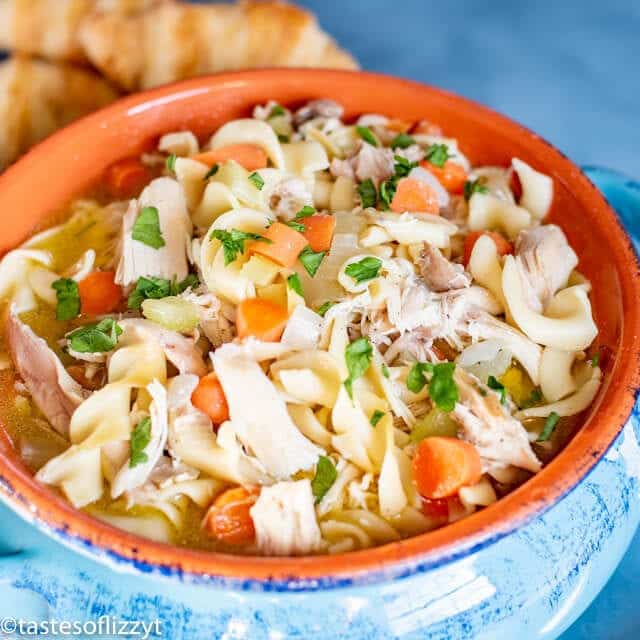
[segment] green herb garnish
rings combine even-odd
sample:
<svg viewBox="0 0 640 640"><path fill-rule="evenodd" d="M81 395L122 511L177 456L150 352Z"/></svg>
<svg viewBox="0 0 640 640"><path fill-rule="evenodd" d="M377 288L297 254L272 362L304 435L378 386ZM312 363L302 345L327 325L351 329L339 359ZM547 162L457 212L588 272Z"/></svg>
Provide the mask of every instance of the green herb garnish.
<svg viewBox="0 0 640 640"><path fill-rule="evenodd" d="M391 141L390 145L392 149L399 148L405 149L411 146L416 143L414 138L406 133L400 133Z"/></svg>
<svg viewBox="0 0 640 640"><path fill-rule="evenodd" d="M275 104L271 109L268 118L269 119L280 116L282 116L286 115L286 113L285 108L278 104Z"/></svg>
<svg viewBox="0 0 640 640"><path fill-rule="evenodd" d="M361 337L350 343L345 350L345 362L350 376L346 379L344 383L350 397L352 397L352 385L354 381L364 375L370 365L373 354L373 349L367 337Z"/></svg>
<svg viewBox="0 0 640 640"><path fill-rule="evenodd" d="M424 373L430 373L431 377L428 389L429 395L437 407L443 411L448 412L452 411L459 398L459 393L457 385L453 379L453 375L455 370L455 363L451 362L447 362L436 364L416 362L411 369L407 378L406 384L408 389L414 393L419 393L427 383Z"/></svg>
<svg viewBox="0 0 640 640"><path fill-rule="evenodd" d="M529 397L523 402L520 408L528 408L534 406L539 403L542 399L542 393L537 389L533 389Z"/></svg>
<svg viewBox="0 0 640 640"><path fill-rule="evenodd" d="M600 355L599 351L594 354L590 361L592 367L596 367L599 366L600 360Z"/></svg>
<svg viewBox="0 0 640 640"><path fill-rule="evenodd" d="M334 483L337 478L337 471L331 459L326 456L319 456L315 475L311 483L312 492L315 498L315 503L318 504L326 494Z"/></svg>
<svg viewBox="0 0 640 640"><path fill-rule="evenodd" d="M330 301L326 301L318 308L316 312L322 317L324 317L327 312L330 308L336 304L336 302Z"/></svg>
<svg viewBox="0 0 640 640"><path fill-rule="evenodd" d="M215 176L219 169L219 164L215 163L209 170L205 175L203 179L205 181L209 180L211 177Z"/></svg>
<svg viewBox="0 0 640 640"><path fill-rule="evenodd" d="M271 243L272 241L258 234L254 233L245 232L235 229L230 231L217 229L212 232L211 237L220 241L222 245L224 254L225 267L237 259L238 254L244 252L244 244L246 240L254 240Z"/></svg>
<svg viewBox="0 0 640 640"><path fill-rule="evenodd" d="M548 441L556 427L559 421L560 417L556 412L551 412L547 418L544 426L543 430L535 442L543 442Z"/></svg>
<svg viewBox="0 0 640 640"><path fill-rule="evenodd" d="M158 209L152 206L148 206L141 209L132 228L131 234L133 239L155 249L159 249L166 244L163 238L160 227Z"/></svg>
<svg viewBox="0 0 640 640"><path fill-rule="evenodd" d="M196 274L188 274L185 279L178 283L167 279L154 277L140 277L137 282L135 287L128 297L128 309L140 309L142 302L147 298L157 299L180 294L190 287L196 286L199 282Z"/></svg>
<svg viewBox="0 0 640 640"><path fill-rule="evenodd" d="M287 283L289 288L302 297L303 295L302 285L298 274L294 273L287 277Z"/></svg>
<svg viewBox="0 0 640 640"><path fill-rule="evenodd" d="M385 414L380 410L375 410L370 419L370 424L375 427L381 419Z"/></svg>
<svg viewBox="0 0 640 640"><path fill-rule="evenodd" d="M327 252L314 252L309 245L300 253L298 258L305 269L310 276L314 277L318 270Z"/></svg>
<svg viewBox="0 0 640 640"><path fill-rule="evenodd" d="M304 207L297 212L295 216L295 220L299 220L308 217L313 216L316 212L315 208L306 204Z"/></svg>
<svg viewBox="0 0 640 640"><path fill-rule="evenodd" d="M357 190L360 197L362 206L363 208L374 207L376 206L377 198L377 191L372 179L369 178L358 185Z"/></svg>
<svg viewBox="0 0 640 640"><path fill-rule="evenodd" d="M384 363L383 363L381 367L382 375L387 379L391 378L390 377L390 374L388 366Z"/></svg>
<svg viewBox="0 0 640 640"><path fill-rule="evenodd" d="M166 168L171 172L175 172L175 163L177 158L176 154L171 153L166 159Z"/></svg>
<svg viewBox="0 0 640 640"><path fill-rule="evenodd" d="M72 332L67 336L69 345L72 350L79 353L98 353L107 352L113 350L116 346L118 337L123 331L113 318L105 318L99 322L90 324L80 327Z"/></svg>
<svg viewBox="0 0 640 640"><path fill-rule="evenodd" d="M78 285L75 280L68 278L62 278L53 282L51 286L56 292L57 301L56 312L56 319L63 321L70 320L78 316L81 310L80 298Z"/></svg>
<svg viewBox="0 0 640 640"><path fill-rule="evenodd" d="M403 178L408 176L412 169L418 166L418 162L411 162L402 156L396 155L394 157L395 162L394 167L394 175L380 184L380 199L386 209L389 209L397 188L398 182Z"/></svg>
<svg viewBox="0 0 640 640"><path fill-rule="evenodd" d="M379 146L376 138L370 128L365 126L356 126L356 131L360 138L369 144L375 147Z"/></svg>
<svg viewBox="0 0 640 640"><path fill-rule="evenodd" d="M432 144L427 150L424 158L436 167L443 168L447 160L453 156L449 154L448 146L445 144Z"/></svg>
<svg viewBox="0 0 640 640"><path fill-rule="evenodd" d="M357 262L350 263L345 269L345 273L359 283L376 278L378 275L383 262L379 258L368 256Z"/></svg>
<svg viewBox="0 0 640 640"><path fill-rule="evenodd" d="M151 438L151 421L150 417L145 417L136 425L131 434L130 449L130 456L129 467L133 468L143 463L148 461L148 457L144 450L150 442Z"/></svg>
<svg viewBox="0 0 640 640"><path fill-rule="evenodd" d="M284 223L288 227L292 228L300 233L304 233L306 230L305 226L295 220L291 220Z"/></svg>
<svg viewBox="0 0 640 640"><path fill-rule="evenodd" d="M477 178L472 181L466 181L464 187L464 198L468 202L474 193L488 193L489 189L482 183L481 178Z"/></svg>
<svg viewBox="0 0 640 640"><path fill-rule="evenodd" d="M257 172L252 172L248 177L248 178L254 185L258 190L262 190L262 187L263 189L265 183L261 175Z"/></svg>
<svg viewBox="0 0 640 640"><path fill-rule="evenodd" d="M499 392L500 396L500 401L503 406L507 402L507 393L505 388L503 384L498 381L495 377L491 375L488 378L487 382L487 386L493 390Z"/></svg>

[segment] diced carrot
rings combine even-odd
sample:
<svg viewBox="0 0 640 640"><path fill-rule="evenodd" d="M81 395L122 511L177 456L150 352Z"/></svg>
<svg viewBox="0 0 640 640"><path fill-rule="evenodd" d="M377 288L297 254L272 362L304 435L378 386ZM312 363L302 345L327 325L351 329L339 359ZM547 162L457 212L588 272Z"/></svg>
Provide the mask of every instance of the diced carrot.
<svg viewBox="0 0 640 640"><path fill-rule="evenodd" d="M236 325L238 338L243 338L251 336L266 342L275 342L279 341L288 319L288 313L286 308L263 298L249 298L244 300L238 305L236 313Z"/></svg>
<svg viewBox="0 0 640 640"><path fill-rule="evenodd" d="M415 126L412 133L418 134L422 134L436 136L440 136L442 133L440 127L426 120L420 120Z"/></svg>
<svg viewBox="0 0 640 640"><path fill-rule="evenodd" d="M140 162L138 158L128 158L110 166L106 171L105 178L105 183L110 196L122 199L130 198L139 194L142 189L153 179L153 174L151 170Z"/></svg>
<svg viewBox="0 0 640 640"><path fill-rule="evenodd" d="M335 216L323 214L318 214L305 218L301 221L305 228L304 236L307 240L310 247L315 252L330 251L336 224Z"/></svg>
<svg viewBox="0 0 640 640"><path fill-rule="evenodd" d="M425 515L436 520L448 520L449 510L449 503L447 499L434 499L422 498L422 510Z"/></svg>
<svg viewBox="0 0 640 640"><path fill-rule="evenodd" d="M203 526L208 533L221 541L232 545L250 543L254 540L255 532L253 521L250 514L250 510L258 498L260 491L259 487L251 487L245 488L239 486L225 491L217 497L205 516Z"/></svg>
<svg viewBox="0 0 640 640"><path fill-rule="evenodd" d="M274 222L263 235L267 242L259 240L253 241L247 244L246 251L249 253L256 253L272 260L282 266L290 268L294 265L300 253L309 244L304 235L290 227L280 222Z"/></svg>
<svg viewBox="0 0 640 640"><path fill-rule="evenodd" d="M420 165L434 175L446 190L454 194L463 194L464 186L467 180L467 174L464 168L458 163L448 160L445 163L443 167L439 167L426 160L422 160Z"/></svg>
<svg viewBox="0 0 640 640"><path fill-rule="evenodd" d="M392 131L399 133L406 133L412 127L412 123L408 122L398 119L390 119L387 123L386 128Z"/></svg>
<svg viewBox="0 0 640 640"><path fill-rule="evenodd" d="M441 499L455 495L461 487L472 485L478 482L482 475L481 460L479 454L473 445L465 441L449 437L428 437L420 442L414 457L412 466L413 478L419 493L424 497L430 499Z"/></svg>
<svg viewBox="0 0 640 640"><path fill-rule="evenodd" d="M95 271L88 275L78 283L79 292L81 304L81 310L83 314L92 315L99 315L109 313L115 310L120 304L122 300L122 292L121 287L114 282L115 274L113 271Z"/></svg>
<svg viewBox="0 0 640 640"><path fill-rule="evenodd" d="M191 396L192 405L209 416L214 424L219 425L229 419L229 411L225 395L221 385L215 373L211 373L200 378L199 382Z"/></svg>
<svg viewBox="0 0 640 640"><path fill-rule="evenodd" d="M233 160L242 166L248 171L253 171L267 167L268 158L266 152L259 146L252 144L232 144L194 155L192 158L211 167L216 164L218 164Z"/></svg>
<svg viewBox="0 0 640 640"><path fill-rule="evenodd" d="M409 211L414 212L423 212L427 213L438 214L439 210L438 196L434 189L423 181L412 178L403 178L398 182L396 191L390 205L391 210L400 213Z"/></svg>
<svg viewBox="0 0 640 640"><path fill-rule="evenodd" d="M499 255L501 256L513 253L513 245L500 234L500 233L492 231L472 231L466 236L464 244L464 255L463 260L465 267L469 263L475 244L480 236L485 235L489 236L494 241Z"/></svg>

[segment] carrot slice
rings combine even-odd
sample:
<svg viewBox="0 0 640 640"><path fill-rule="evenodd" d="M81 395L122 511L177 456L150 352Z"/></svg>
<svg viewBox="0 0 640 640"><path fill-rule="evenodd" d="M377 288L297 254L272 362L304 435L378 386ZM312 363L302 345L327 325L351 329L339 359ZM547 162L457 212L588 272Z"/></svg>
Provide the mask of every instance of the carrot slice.
<svg viewBox="0 0 640 640"><path fill-rule="evenodd" d="M249 298L244 300L238 305L236 315L236 325L238 338L243 338L251 336L266 342L275 342L279 341L288 319L288 314L286 308L266 299L258 298Z"/></svg>
<svg viewBox="0 0 640 640"><path fill-rule="evenodd" d="M487 235L494 241L499 255L502 256L508 254L512 254L514 250L513 245L500 234L500 233L492 231L472 231L466 236L464 244L464 255L463 260L465 267L469 263L473 249L479 237L483 235Z"/></svg>
<svg viewBox="0 0 640 640"><path fill-rule="evenodd" d="M115 274L113 271L97 271L91 273L78 283L81 306L82 313L89 315L97 315L109 313L115 310L119 305L122 299L122 292L121 287L114 282Z"/></svg>
<svg viewBox="0 0 640 640"><path fill-rule="evenodd" d="M392 119L387 122L386 128L392 131L399 133L404 133L408 132L412 125L412 123L397 119Z"/></svg>
<svg viewBox="0 0 640 640"><path fill-rule="evenodd" d="M105 178L105 184L110 195L117 198L125 199L138 195L143 188L153 179L153 174L151 170L140 162L138 158L128 158L110 166L106 171Z"/></svg>
<svg viewBox="0 0 640 640"><path fill-rule="evenodd" d="M424 182L413 178L403 178L398 182L396 191L390 205L391 210L400 213L408 211L438 214L439 210L438 196L434 189Z"/></svg>
<svg viewBox="0 0 640 640"><path fill-rule="evenodd" d="M248 171L253 171L267 167L268 158L266 152L259 146L252 144L232 144L194 155L192 158L211 167L216 164L218 164L233 160L242 166Z"/></svg>
<svg viewBox="0 0 640 640"><path fill-rule="evenodd" d="M426 160L420 161L420 166L424 168L434 175L446 190L454 194L463 194L464 186L467 180L467 174L464 168L458 163L448 160L445 163L443 167L439 167Z"/></svg>
<svg viewBox="0 0 640 640"><path fill-rule="evenodd" d="M202 377L191 396L192 405L209 416L214 424L219 425L229 419L229 411L225 395L221 385L215 373L211 373Z"/></svg>
<svg viewBox="0 0 640 640"><path fill-rule="evenodd" d="M294 265L301 251L307 246L308 242L304 235L284 224L279 222L274 222L263 235L269 241L267 242L256 240L247 244L246 251L249 253L256 253L268 258L282 266L290 268Z"/></svg>
<svg viewBox="0 0 640 640"><path fill-rule="evenodd" d="M217 497L205 516L203 523L204 529L214 537L223 542L230 544L243 544L252 542L256 536L252 518L249 511L259 496L260 491L259 487L236 487L225 491Z"/></svg>
<svg viewBox="0 0 640 640"><path fill-rule="evenodd" d="M305 230L303 234L311 248L315 252L330 251L336 224L335 216L323 214L318 214L309 217L302 220Z"/></svg>
<svg viewBox="0 0 640 640"><path fill-rule="evenodd" d="M473 445L465 441L448 437L429 437L420 442L412 463L413 478L419 493L429 499L441 499L455 495L461 487L472 485L478 482L482 475L481 461L480 456Z"/></svg>

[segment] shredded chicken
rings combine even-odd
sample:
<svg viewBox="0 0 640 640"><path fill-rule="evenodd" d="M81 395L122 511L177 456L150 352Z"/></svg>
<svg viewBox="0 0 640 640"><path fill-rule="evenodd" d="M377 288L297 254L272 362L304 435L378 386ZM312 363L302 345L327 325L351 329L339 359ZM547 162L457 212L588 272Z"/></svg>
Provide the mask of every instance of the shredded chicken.
<svg viewBox="0 0 640 640"><path fill-rule="evenodd" d="M446 259L440 251L425 241L418 260L418 266L423 279L432 291L441 292L453 289L460 289L471 286L471 276L464 269L462 265L453 263Z"/></svg>
<svg viewBox="0 0 640 640"><path fill-rule="evenodd" d="M305 205L313 206L313 197L308 188L307 184L301 178L286 178L279 183L272 192L270 200L270 206L277 216L287 221L293 219L298 211L300 211Z"/></svg>
<svg viewBox="0 0 640 640"><path fill-rule="evenodd" d="M519 235L516 241L516 258L526 289L530 293L528 300L530 307L535 311L541 313L558 290L565 286L571 273L578 263L578 259L575 253L568 243L563 231L557 225L544 225L523 231Z"/></svg>
<svg viewBox="0 0 640 640"><path fill-rule="evenodd" d="M319 550L322 543L321 534L316 517L313 495L309 479L292 482L280 482L270 487L264 487L250 512L255 528L257 546L264 555L286 556L309 554Z"/></svg>
<svg viewBox="0 0 640 640"><path fill-rule="evenodd" d="M330 99L319 99L311 101L296 111L294 115L294 123L298 126L303 124L308 121L318 117L327 118L332 118L341 119L344 112L342 105Z"/></svg>
<svg viewBox="0 0 640 640"><path fill-rule="evenodd" d="M36 335L31 328L20 320L12 309L8 315L6 329L9 349L16 367L35 403L55 430L63 436L68 437L69 425L72 414L88 394L67 372L58 358L43 339Z"/></svg>
<svg viewBox="0 0 640 640"><path fill-rule="evenodd" d="M126 319L118 322L123 331L119 339L119 345L124 346L135 342L154 341L163 349L167 358L181 373L202 376L208 372L201 353L195 345L193 340L173 331L166 329L155 323L144 319Z"/></svg>
<svg viewBox="0 0 640 640"><path fill-rule="evenodd" d="M232 340L235 334L233 319L235 315L233 307L228 303L224 302L214 295L210 293L198 294L191 291L187 291L180 296L195 305L197 309L199 317L199 324L205 336L211 343L214 349Z"/></svg>
<svg viewBox="0 0 640 640"><path fill-rule="evenodd" d="M370 144L360 142L356 146L352 155L348 158L343 160L336 158L332 160L330 167L331 174L336 178L341 176L356 179L361 182L371 179L376 186L394 174L394 153L391 149L375 147Z"/></svg>
<svg viewBox="0 0 640 640"><path fill-rule="evenodd" d="M534 472L540 471L541 463L531 448L527 432L519 421L512 417L505 406L501 404L497 395L485 386L476 378L461 367L456 367L454 378L459 390L460 398L451 416L460 424L463 437L474 445L483 460L483 465L486 471L496 465L513 465Z"/></svg>

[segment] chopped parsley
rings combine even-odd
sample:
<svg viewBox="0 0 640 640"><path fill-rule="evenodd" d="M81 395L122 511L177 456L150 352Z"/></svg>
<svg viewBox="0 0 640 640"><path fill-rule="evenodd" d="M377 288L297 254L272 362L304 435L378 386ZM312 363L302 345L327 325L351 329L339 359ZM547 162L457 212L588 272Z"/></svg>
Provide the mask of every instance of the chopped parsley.
<svg viewBox="0 0 640 640"><path fill-rule="evenodd" d="M157 299L180 294L190 287L195 287L198 283L198 277L194 274L189 274L182 282L171 281L167 279L155 277L140 277L136 283L135 287L128 297L128 309L140 309L142 302L147 298Z"/></svg>
<svg viewBox="0 0 640 640"><path fill-rule="evenodd" d="M258 190L262 190L262 187L263 189L265 183L261 175L257 172L252 172L248 177L248 178L254 185Z"/></svg>
<svg viewBox="0 0 640 640"><path fill-rule="evenodd" d="M365 126L356 126L356 131L360 138L369 144L375 147L379 146L376 138L370 128Z"/></svg>
<svg viewBox="0 0 640 640"><path fill-rule="evenodd" d="M311 277L315 276L325 256L326 252L314 252L309 245L299 254L298 258L301 263L307 272Z"/></svg>
<svg viewBox="0 0 640 640"><path fill-rule="evenodd" d="M237 259L238 254L244 252L244 244L246 240L254 240L271 243L272 241L255 233L244 232L237 229L225 230L217 229L212 232L211 237L220 241L222 245L224 254L225 267Z"/></svg>
<svg viewBox="0 0 640 640"><path fill-rule="evenodd" d="M326 494L334 483L337 478L337 471L335 466L330 458L326 456L319 456L314 478L311 482L311 486L312 492L315 498L315 503L318 504Z"/></svg>
<svg viewBox="0 0 640 640"><path fill-rule="evenodd" d="M86 325L74 330L67 336L69 347L74 351L80 353L100 353L113 350L116 346L118 337L123 331L113 318L105 318L99 322Z"/></svg>
<svg viewBox="0 0 640 640"><path fill-rule="evenodd" d="M350 263L345 269L345 273L359 283L373 279L378 276L382 263L380 259L376 257L368 256L357 262Z"/></svg>
<svg viewBox="0 0 640 640"><path fill-rule="evenodd" d="M381 419L385 414L380 410L375 410L370 419L370 424L375 427L379 422Z"/></svg>
<svg viewBox="0 0 640 640"><path fill-rule="evenodd" d="M295 216L295 220L299 220L308 217L313 216L316 212L315 208L306 204L304 207L297 212Z"/></svg>
<svg viewBox="0 0 640 640"><path fill-rule="evenodd" d="M335 302L331 301L326 301L318 308L316 312L322 317L324 317L327 312L330 308L336 304Z"/></svg>
<svg viewBox="0 0 640 640"><path fill-rule="evenodd" d="M556 412L551 412L547 418L543 429L541 433L537 438L536 442L543 442L548 441L555 429L559 421L560 417Z"/></svg>
<svg viewBox="0 0 640 640"><path fill-rule="evenodd" d="M376 206L377 198L377 191L372 179L369 178L359 184L357 190L360 197L362 206L363 208L374 207Z"/></svg>
<svg viewBox="0 0 640 640"><path fill-rule="evenodd" d="M166 159L166 166L167 170L171 172L175 172L175 163L177 158L176 154L171 153Z"/></svg>
<svg viewBox="0 0 640 640"><path fill-rule="evenodd" d="M388 366L384 363L383 363L381 368L382 374L386 379L389 379L390 378L390 374Z"/></svg>
<svg viewBox="0 0 640 640"><path fill-rule="evenodd" d="M415 144L415 139L411 136L406 133L400 133L391 141L390 145L392 149L399 148L405 149Z"/></svg>
<svg viewBox="0 0 640 640"><path fill-rule="evenodd" d="M133 468L143 463L148 461L148 457L144 450L145 450L151 440L151 421L150 417L145 417L136 425L131 434L130 449L130 456L129 467Z"/></svg>
<svg viewBox="0 0 640 640"><path fill-rule="evenodd" d="M539 403L542 399L542 395L539 389L533 389L529 397L522 403L520 408L525 409L523 408L528 408L534 406Z"/></svg>
<svg viewBox="0 0 640 640"><path fill-rule="evenodd" d="M209 180L211 177L215 176L219 169L219 164L215 163L209 170L205 175L203 179L205 181Z"/></svg>
<svg viewBox="0 0 640 640"><path fill-rule="evenodd" d="M287 283L289 288L291 289L300 296L303 296L302 286L299 275L295 273L287 277Z"/></svg>
<svg viewBox="0 0 640 640"><path fill-rule="evenodd" d="M507 402L507 393L505 388L503 384L498 381L495 377L491 375L488 378L487 382L487 386L493 390L499 392L500 396L500 401L503 406Z"/></svg>
<svg viewBox="0 0 640 640"><path fill-rule="evenodd" d="M155 249L159 249L166 244L162 236L159 220L159 213L157 208L152 206L142 207L132 228L131 234L133 239Z"/></svg>
<svg viewBox="0 0 640 640"><path fill-rule="evenodd" d="M304 233L306 230L305 226L299 222L295 220L291 220L284 223L288 227L292 228L300 233Z"/></svg>
<svg viewBox="0 0 640 640"><path fill-rule="evenodd" d="M599 351L594 354L590 361L592 367L596 367L599 366L600 360L600 355Z"/></svg>
<svg viewBox="0 0 640 640"><path fill-rule="evenodd" d="M435 166L441 168L443 168L447 160L453 156L449 152L447 144L433 144L426 150L425 159Z"/></svg>
<svg viewBox="0 0 640 640"><path fill-rule="evenodd" d="M75 280L68 278L60 278L52 283L52 287L56 292L57 301L56 312L56 318L63 321L72 319L76 317L80 314L81 306L78 284Z"/></svg>
<svg viewBox="0 0 640 640"><path fill-rule="evenodd" d="M380 199L387 210L390 206L396 191L398 182L403 178L408 176L412 169L418 166L418 162L411 162L402 156L396 155L394 157L395 162L394 167L394 175L381 183L380 188Z"/></svg>
<svg viewBox="0 0 640 640"><path fill-rule="evenodd" d="M468 202L474 193L488 193L489 189L482 183L481 178L477 178L472 181L466 181L464 187L464 198Z"/></svg>
<svg viewBox="0 0 640 640"><path fill-rule="evenodd" d="M373 349L367 337L361 337L350 343L345 350L345 360L349 375L344 383L349 396L352 397L352 385L355 380L363 376L371 364L373 353Z"/></svg>
<svg viewBox="0 0 640 640"><path fill-rule="evenodd" d="M447 362L436 364L416 362L412 367L407 378L406 384L408 389L414 393L419 393L427 383L425 373L430 373L431 377L428 389L430 397L438 408L445 412L449 412L453 410L459 398L459 390L453 378L455 367L455 363L451 362Z"/></svg>
<svg viewBox="0 0 640 640"><path fill-rule="evenodd" d="M275 104L271 109L268 118L269 119L276 117L287 115L286 114L285 108L278 104Z"/></svg>

